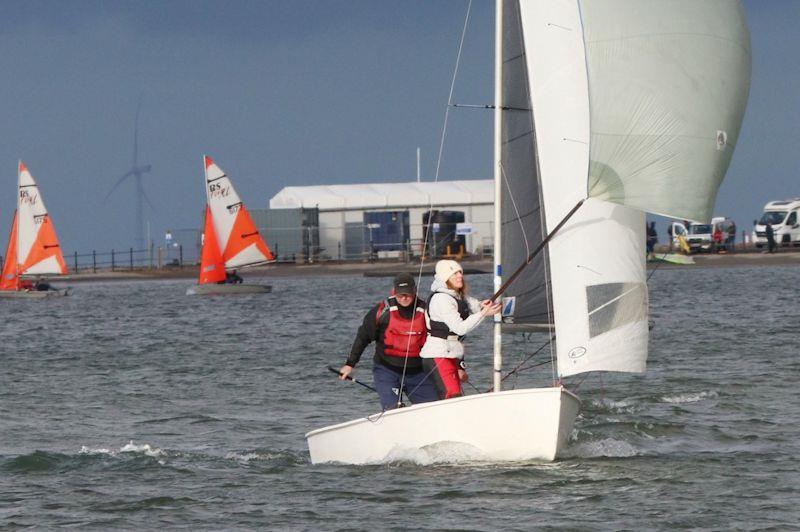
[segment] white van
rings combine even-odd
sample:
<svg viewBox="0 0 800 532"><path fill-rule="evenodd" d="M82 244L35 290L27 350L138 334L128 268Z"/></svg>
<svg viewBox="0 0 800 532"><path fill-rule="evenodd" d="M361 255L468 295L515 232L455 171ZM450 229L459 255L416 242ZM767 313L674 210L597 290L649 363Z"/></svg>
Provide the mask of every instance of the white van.
<svg viewBox="0 0 800 532"><path fill-rule="evenodd" d="M688 228L682 222L671 222L672 243L674 248L680 249L679 236L683 237L688 247L687 252L692 253L720 251L733 251L736 227L734 221L724 217L713 217L710 224L689 223ZM722 233L719 243L714 241L714 231L719 228Z"/></svg>
<svg viewBox="0 0 800 532"><path fill-rule="evenodd" d="M766 232L766 224L771 223L774 233L775 242L779 245L800 245L800 212L800 198L787 199L789 200L774 201L767 203L764 208L764 213L755 226L755 241L756 247L760 248L767 245Z"/></svg>

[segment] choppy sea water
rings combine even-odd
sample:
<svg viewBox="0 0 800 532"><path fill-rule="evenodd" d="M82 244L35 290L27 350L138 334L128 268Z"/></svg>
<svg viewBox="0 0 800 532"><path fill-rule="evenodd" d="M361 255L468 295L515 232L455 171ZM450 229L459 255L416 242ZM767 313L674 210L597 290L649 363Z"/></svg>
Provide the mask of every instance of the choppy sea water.
<svg viewBox="0 0 800 532"><path fill-rule="evenodd" d="M371 466L310 465L304 432L377 411L377 400L366 390L339 381L324 367L343 363L363 313L382 296L391 280L356 276L269 279L273 294L235 297L188 297L183 294L191 281L77 283L71 297L44 301L0 301L0 528L155 529L461 529L465 530L596 529L795 529L800 527L799 429L800 417L797 292L800 270L794 267L659 270L649 279L653 328L647 375L591 375L579 388L584 405L565 457L553 463L459 464L459 449L434 449ZM472 380L481 390L489 385L490 328L487 324L468 340ZM540 346L544 337L516 337L506 346L508 367ZM549 383L553 372L547 362L516 379L517 387ZM489 294L489 275L469 276L474 295ZM370 383L371 357L366 354L356 376ZM545 348L532 361L547 361L550 352Z"/></svg>

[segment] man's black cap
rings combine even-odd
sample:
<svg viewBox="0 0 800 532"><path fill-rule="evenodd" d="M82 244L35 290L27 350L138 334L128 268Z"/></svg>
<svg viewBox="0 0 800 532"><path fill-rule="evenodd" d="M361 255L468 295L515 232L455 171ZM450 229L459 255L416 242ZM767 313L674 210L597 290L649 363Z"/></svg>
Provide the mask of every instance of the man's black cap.
<svg viewBox="0 0 800 532"><path fill-rule="evenodd" d="M416 285L414 279L412 275L408 273L400 273L395 277L394 282L394 290L395 294L407 294L414 295L416 292Z"/></svg>

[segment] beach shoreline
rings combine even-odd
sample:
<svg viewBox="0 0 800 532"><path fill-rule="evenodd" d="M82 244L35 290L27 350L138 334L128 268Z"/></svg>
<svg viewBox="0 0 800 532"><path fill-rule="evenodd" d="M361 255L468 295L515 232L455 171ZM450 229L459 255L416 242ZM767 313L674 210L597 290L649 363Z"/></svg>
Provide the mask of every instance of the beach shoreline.
<svg viewBox="0 0 800 532"><path fill-rule="evenodd" d="M432 275L435 261L426 261L421 267L419 262L375 261L377 262L348 262L327 261L308 264L281 263L239 270L244 278L265 278L330 276L359 274L368 277L388 277L403 272L415 274ZM789 248L771 254L760 251L747 251L723 254L708 253L691 255L695 264L676 264L660 261L650 261L647 265L648 269L687 269L757 267L800 265L800 249ZM195 279L198 274L198 265L188 265L183 267L168 267L157 269L145 269L86 272L72 273L57 279L53 282L94 282L128 280L142 280ZM466 274L491 273L493 267L491 258L464 258L461 262ZM666 252L662 251L655 255L660 258Z"/></svg>

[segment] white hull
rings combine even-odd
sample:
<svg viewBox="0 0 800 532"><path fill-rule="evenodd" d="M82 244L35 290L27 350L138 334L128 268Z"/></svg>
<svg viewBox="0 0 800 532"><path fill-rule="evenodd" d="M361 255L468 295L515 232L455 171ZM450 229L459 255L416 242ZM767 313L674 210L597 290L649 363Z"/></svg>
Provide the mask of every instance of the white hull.
<svg viewBox="0 0 800 532"><path fill-rule="evenodd" d="M245 294L251 294L270 293L272 288L271 285L266 285L246 284L213 284L195 285L188 288L186 292L187 295L222 295Z"/></svg>
<svg viewBox="0 0 800 532"><path fill-rule="evenodd" d="M0 291L0 298L12 298L35 299L40 299L54 297L59 297L68 296L70 288L64 288L62 289L55 289L44 291Z"/></svg>
<svg viewBox="0 0 800 532"><path fill-rule="evenodd" d="M489 461L554 460L570 436L580 405L578 397L561 387L553 387L480 394L411 406L382 413L309 432L306 436L312 463L337 462L347 464L368 464L406 457L409 453L439 444L454 444L467 451L470 460Z"/></svg>

